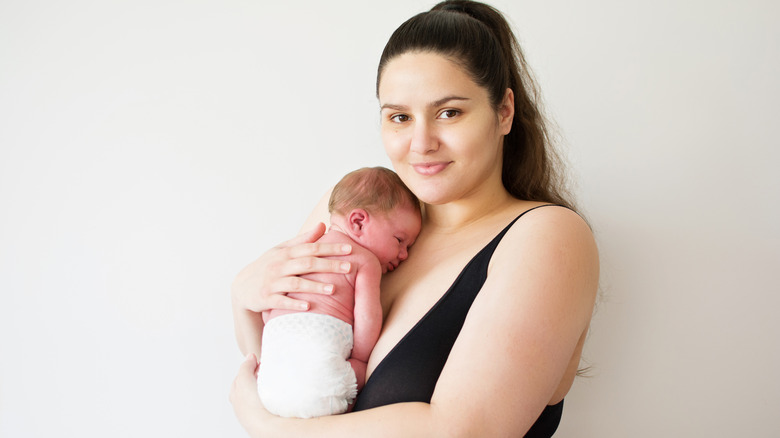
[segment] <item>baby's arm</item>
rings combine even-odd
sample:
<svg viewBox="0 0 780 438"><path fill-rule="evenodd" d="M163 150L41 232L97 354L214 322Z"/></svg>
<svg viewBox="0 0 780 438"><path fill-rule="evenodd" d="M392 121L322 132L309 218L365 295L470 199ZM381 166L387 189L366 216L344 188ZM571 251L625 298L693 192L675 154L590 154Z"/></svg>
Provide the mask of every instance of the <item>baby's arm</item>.
<svg viewBox="0 0 780 438"><path fill-rule="evenodd" d="M354 335L354 343L350 361L357 375L358 390L360 390L365 382L366 364L379 336L382 324L382 311L380 299L380 283L382 272L378 261L372 260L361 265L357 269L355 284L355 298L353 331Z"/></svg>

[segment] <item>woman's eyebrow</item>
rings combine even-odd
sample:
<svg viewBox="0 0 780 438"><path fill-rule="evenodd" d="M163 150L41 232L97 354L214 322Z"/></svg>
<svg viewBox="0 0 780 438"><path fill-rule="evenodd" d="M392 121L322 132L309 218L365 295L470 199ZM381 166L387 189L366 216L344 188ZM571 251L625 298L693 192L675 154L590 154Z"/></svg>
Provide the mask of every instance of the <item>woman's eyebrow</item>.
<svg viewBox="0 0 780 438"><path fill-rule="evenodd" d="M466 97L454 96L448 96L434 102L429 105L431 107L438 107L443 105L452 101L466 101L470 100L470 99Z"/></svg>
<svg viewBox="0 0 780 438"><path fill-rule="evenodd" d="M388 104L390 103L381 105L380 110L389 109L401 111L405 110L408 108L406 106L394 104Z"/></svg>
<svg viewBox="0 0 780 438"><path fill-rule="evenodd" d="M470 100L470 98L458 96L452 95L454 96L447 96L430 103L428 106L433 108L441 106L452 101L466 101ZM408 106L397 104L387 103L381 105L380 110L389 109L403 111L408 109Z"/></svg>

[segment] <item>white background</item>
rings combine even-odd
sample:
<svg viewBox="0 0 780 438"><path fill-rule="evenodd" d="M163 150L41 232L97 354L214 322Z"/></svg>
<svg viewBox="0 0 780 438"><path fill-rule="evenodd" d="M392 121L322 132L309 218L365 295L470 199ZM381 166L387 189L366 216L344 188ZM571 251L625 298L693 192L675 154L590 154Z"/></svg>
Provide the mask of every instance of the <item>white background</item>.
<svg viewBox="0 0 780 438"><path fill-rule="evenodd" d="M385 40L401 21L432 6L432 2L396 1L265 2L253 1L0 1L0 437L78 436L91 437L243 436L227 400L228 389L241 358L232 335L228 285L238 270L272 245L292 237L321 194L345 172L365 165L388 165L378 136L378 109L374 96L375 67ZM594 226L602 257L602 296L585 354L593 368L590 378L578 380L568 398L559 437L780 436L779 320L780 216L779 142L776 130L780 97L780 7L774 1L500 1L493 2L512 20L542 87L548 110L557 123L583 210Z"/></svg>

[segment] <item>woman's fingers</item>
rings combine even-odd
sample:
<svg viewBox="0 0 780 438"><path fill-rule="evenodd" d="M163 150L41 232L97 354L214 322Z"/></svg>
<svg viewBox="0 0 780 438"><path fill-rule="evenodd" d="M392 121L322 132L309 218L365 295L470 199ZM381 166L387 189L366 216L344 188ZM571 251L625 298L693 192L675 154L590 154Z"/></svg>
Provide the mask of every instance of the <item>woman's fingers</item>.
<svg viewBox="0 0 780 438"><path fill-rule="evenodd" d="M315 242L325 231L324 224L320 223L317 227L290 240L277 247L283 260L277 264L279 276L294 276L312 273L348 273L350 269L350 263L342 261L322 258L325 257L349 255L352 250L352 246L348 244L332 243L321 243ZM308 289L294 289L287 292L300 291L312 291Z"/></svg>
<svg viewBox="0 0 780 438"><path fill-rule="evenodd" d="M272 288L273 291L277 293L283 293L298 292L322 294L331 294L334 290L334 286L331 284L310 280L295 276L288 276L277 279Z"/></svg>
<svg viewBox="0 0 780 438"><path fill-rule="evenodd" d="M250 354L242 363L234 380L231 385L229 397L238 420L247 431L254 431L249 434L255 436L260 435L264 436L263 426L276 418L265 409L259 397L257 387L257 374L258 363L254 355Z"/></svg>
<svg viewBox="0 0 780 438"><path fill-rule="evenodd" d="M246 376L250 375L255 376L256 374L256 370L258 366L258 362L257 358L254 353L249 353L244 360L240 366L239 370L239 374L243 374Z"/></svg>
<svg viewBox="0 0 780 438"><path fill-rule="evenodd" d="M342 260L328 259L312 256L305 257L294 257L279 265L279 272L280 276L294 276L312 273L346 273L350 272L351 267L350 263Z"/></svg>
<svg viewBox="0 0 780 438"><path fill-rule="evenodd" d="M271 304L271 308L275 309L286 310L304 311L309 310L310 305L307 301L294 299L287 296L279 294L275 294L270 300Z"/></svg>
<svg viewBox="0 0 780 438"><path fill-rule="evenodd" d="M238 306L256 312L274 309L308 309L308 303L283 296L287 293L298 292L329 294L333 292L334 285L300 278L300 275L315 273L348 273L351 268L350 263L325 257L351 254L352 249L351 245L315 242L325 231L325 225L319 223L316 227L268 251L259 258L245 267L235 278L232 287L232 294Z"/></svg>
<svg viewBox="0 0 780 438"><path fill-rule="evenodd" d="M257 394L257 388L256 383L257 379L256 372L258 365L256 357L250 353L241 364L231 387L229 398L235 409L238 416L240 409L248 405L259 403L259 398Z"/></svg>
<svg viewBox="0 0 780 438"><path fill-rule="evenodd" d="M257 362L254 354L249 353L241 364L232 385L230 397L232 402L234 402L236 397L242 396L242 391L245 391L252 379L255 378L255 371L257 367Z"/></svg>
<svg viewBox="0 0 780 438"><path fill-rule="evenodd" d="M291 246L285 248L288 258L319 257L347 255L351 253L352 248L350 244L330 243L302 243Z"/></svg>

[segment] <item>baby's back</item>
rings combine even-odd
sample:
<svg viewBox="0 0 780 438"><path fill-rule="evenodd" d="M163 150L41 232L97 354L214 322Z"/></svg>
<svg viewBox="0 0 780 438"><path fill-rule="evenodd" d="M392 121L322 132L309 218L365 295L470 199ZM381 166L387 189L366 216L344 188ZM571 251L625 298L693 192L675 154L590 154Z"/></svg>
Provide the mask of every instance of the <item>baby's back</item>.
<svg viewBox="0 0 780 438"><path fill-rule="evenodd" d="M354 325L354 302L356 273L364 265L371 262L376 263L376 256L372 253L357 243L344 233L336 231L329 231L318 240L318 242L329 243L346 243L352 246L352 253L346 256L330 257L326 258L342 260L351 264L350 272L346 274L326 273L318 273L301 275L302 278L333 285L334 289L333 294L329 295L310 293L288 293L289 297L310 302L309 312L333 316L349 324ZM271 319L286 314L298 312L293 310L277 310L264 313L264 319L266 323Z"/></svg>

